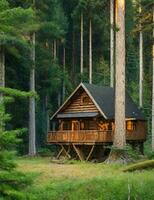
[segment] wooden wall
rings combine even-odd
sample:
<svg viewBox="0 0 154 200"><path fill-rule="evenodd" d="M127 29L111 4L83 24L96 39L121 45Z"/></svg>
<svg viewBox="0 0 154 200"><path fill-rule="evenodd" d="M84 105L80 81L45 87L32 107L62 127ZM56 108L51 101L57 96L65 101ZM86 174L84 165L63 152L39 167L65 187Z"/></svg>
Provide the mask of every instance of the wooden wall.
<svg viewBox="0 0 154 200"><path fill-rule="evenodd" d="M79 94L72 99L70 103L70 105L69 103L62 112L63 113L81 112L98 112L98 110L92 101L86 93L87 92L81 92L83 93ZM84 97L88 97L89 99L89 101L87 105L82 105L82 98Z"/></svg>

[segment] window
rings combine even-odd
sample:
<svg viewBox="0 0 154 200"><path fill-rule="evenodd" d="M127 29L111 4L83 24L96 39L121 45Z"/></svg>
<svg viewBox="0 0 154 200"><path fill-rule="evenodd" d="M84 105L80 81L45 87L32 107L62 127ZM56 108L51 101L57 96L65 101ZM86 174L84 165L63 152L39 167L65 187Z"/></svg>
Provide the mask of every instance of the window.
<svg viewBox="0 0 154 200"><path fill-rule="evenodd" d="M81 122L80 123L80 130L96 130L97 128L96 122L92 120L85 120Z"/></svg>
<svg viewBox="0 0 154 200"><path fill-rule="evenodd" d="M88 105L90 101L88 96L82 96L81 99L81 105Z"/></svg>
<svg viewBox="0 0 154 200"><path fill-rule="evenodd" d="M86 123L82 122L80 124L80 130L85 130L85 124Z"/></svg>
<svg viewBox="0 0 154 200"><path fill-rule="evenodd" d="M134 121L127 121L126 124L126 128L129 132L130 131L136 130L136 122Z"/></svg>
<svg viewBox="0 0 154 200"><path fill-rule="evenodd" d="M70 121L64 121L63 124L63 130L71 130L71 125Z"/></svg>
<svg viewBox="0 0 154 200"><path fill-rule="evenodd" d="M108 121L104 121L100 120L100 122L98 124L100 130L109 131L115 130L114 129L114 122Z"/></svg>

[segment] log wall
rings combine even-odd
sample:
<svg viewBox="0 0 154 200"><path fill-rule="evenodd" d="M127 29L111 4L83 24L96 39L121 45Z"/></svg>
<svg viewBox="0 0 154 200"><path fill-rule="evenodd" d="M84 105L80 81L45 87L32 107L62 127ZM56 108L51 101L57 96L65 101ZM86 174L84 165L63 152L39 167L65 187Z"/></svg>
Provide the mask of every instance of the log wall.
<svg viewBox="0 0 154 200"><path fill-rule="evenodd" d="M72 99L70 104L68 105L67 106L62 112L65 113L80 112L98 112L98 110L92 101L86 93L87 92L82 92L81 94L75 97L73 98L75 99ZM83 98L86 97L90 100L89 101L86 106L86 104L83 104L82 99Z"/></svg>

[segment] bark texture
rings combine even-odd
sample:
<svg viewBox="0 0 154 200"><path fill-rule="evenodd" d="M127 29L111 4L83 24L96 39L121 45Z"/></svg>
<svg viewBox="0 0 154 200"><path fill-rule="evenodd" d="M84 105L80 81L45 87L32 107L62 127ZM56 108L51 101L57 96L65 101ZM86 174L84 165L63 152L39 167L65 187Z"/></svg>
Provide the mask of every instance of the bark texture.
<svg viewBox="0 0 154 200"><path fill-rule="evenodd" d="M114 24L114 0L110 0L110 86L113 87L114 87L114 28L113 30Z"/></svg>
<svg viewBox="0 0 154 200"><path fill-rule="evenodd" d="M2 46L0 46L0 87L5 87L5 57L4 50Z"/></svg>
<svg viewBox="0 0 154 200"><path fill-rule="evenodd" d="M36 135L35 118L35 97L30 97L29 106L29 155L31 156L35 156L36 154ZM31 58L33 63L32 67L30 71L30 91L35 91L35 33L33 33L32 38L32 45Z"/></svg>
<svg viewBox="0 0 154 200"><path fill-rule="evenodd" d="M81 49L80 52L81 50L80 54L81 52L80 59L80 72L82 77L83 73L83 13L81 13L81 47L80 47Z"/></svg>
<svg viewBox="0 0 154 200"><path fill-rule="evenodd" d="M118 30L116 33L116 78L115 97L115 126L114 145L118 148L122 149L124 148L126 144L125 127L125 0L116 0L116 25L118 29Z"/></svg>
<svg viewBox="0 0 154 200"><path fill-rule="evenodd" d="M90 18L89 23L89 83L92 84L92 22Z"/></svg>
<svg viewBox="0 0 154 200"><path fill-rule="evenodd" d="M142 30L140 30L139 37L139 106L142 107L143 107L143 34ZM139 8L139 13L141 13L141 4ZM142 28L140 23L139 27L140 25L140 29Z"/></svg>
<svg viewBox="0 0 154 200"><path fill-rule="evenodd" d="M66 50L64 46L63 51L63 71L65 75L65 71L66 69L65 70L66 66ZM62 93L62 100L64 103L66 90L65 84L65 80L63 79Z"/></svg>
<svg viewBox="0 0 154 200"><path fill-rule="evenodd" d="M53 55L55 61L57 57L57 43L55 39L54 41L54 47L53 51L54 50L53 54L54 56Z"/></svg>
<svg viewBox="0 0 154 200"><path fill-rule="evenodd" d="M5 55L4 50L2 46L0 46L0 87L5 87ZM1 91L0 96L0 101L3 100L3 94Z"/></svg>

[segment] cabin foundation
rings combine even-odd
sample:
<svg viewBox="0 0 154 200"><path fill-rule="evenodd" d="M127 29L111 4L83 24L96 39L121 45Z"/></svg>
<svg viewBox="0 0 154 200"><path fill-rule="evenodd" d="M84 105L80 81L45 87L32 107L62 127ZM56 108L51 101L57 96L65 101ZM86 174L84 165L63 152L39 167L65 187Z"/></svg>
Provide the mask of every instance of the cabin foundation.
<svg viewBox="0 0 154 200"><path fill-rule="evenodd" d="M56 159L60 159L61 156L65 157L69 159L76 159L82 161L89 161L93 159L96 159L101 161L109 154L109 150L107 148L104 144L98 144L94 143L90 144L85 144L71 143L69 144L57 144L60 148L59 147L59 152L57 154Z"/></svg>

